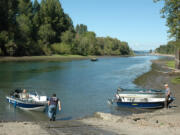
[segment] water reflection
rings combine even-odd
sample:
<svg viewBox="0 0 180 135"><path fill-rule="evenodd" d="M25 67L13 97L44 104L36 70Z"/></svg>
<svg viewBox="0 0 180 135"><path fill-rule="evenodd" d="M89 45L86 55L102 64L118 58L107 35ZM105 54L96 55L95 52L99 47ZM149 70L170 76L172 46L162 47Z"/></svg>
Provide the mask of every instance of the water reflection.
<svg viewBox="0 0 180 135"><path fill-rule="evenodd" d="M39 75L43 73L55 71L64 69L66 67L63 67L59 65L53 65L51 66L48 62L48 66L43 64L41 65L37 63L38 64L32 63L25 63L25 64L21 62L22 63L8 63L6 64L0 63L1 67L0 65L0 85L2 85L7 82L15 82L24 81Z"/></svg>

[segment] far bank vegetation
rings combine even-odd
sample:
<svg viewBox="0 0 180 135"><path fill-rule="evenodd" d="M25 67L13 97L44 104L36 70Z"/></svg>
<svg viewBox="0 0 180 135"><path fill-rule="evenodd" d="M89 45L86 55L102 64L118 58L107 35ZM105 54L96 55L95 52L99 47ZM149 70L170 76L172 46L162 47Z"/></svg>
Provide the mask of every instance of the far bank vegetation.
<svg viewBox="0 0 180 135"><path fill-rule="evenodd" d="M26 56L47 55L58 54L62 55L67 54L76 54L85 56L90 55L131 55L132 51L129 47L127 42L121 41L115 38L107 37L97 37L95 32L89 31L88 30L87 26L83 24L79 24L75 27L73 26L73 22L68 14L64 12L59 0L42 0L39 4L37 0L33 2L30 0L1 0L0 3L0 56Z"/></svg>

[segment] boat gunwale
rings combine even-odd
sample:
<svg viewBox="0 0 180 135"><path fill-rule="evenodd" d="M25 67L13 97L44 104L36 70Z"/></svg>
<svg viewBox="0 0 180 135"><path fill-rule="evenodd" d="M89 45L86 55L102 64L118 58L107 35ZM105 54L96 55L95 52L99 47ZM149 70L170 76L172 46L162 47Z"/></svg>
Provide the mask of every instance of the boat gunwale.
<svg viewBox="0 0 180 135"><path fill-rule="evenodd" d="M29 104L29 105L33 104L42 105L46 105L47 104L47 100L46 102L38 102L34 101L28 102L28 100L22 100L17 98L6 96L6 99L11 100L24 104Z"/></svg>
<svg viewBox="0 0 180 135"><path fill-rule="evenodd" d="M118 94L121 93L127 93L128 94L130 92L134 94L134 93L143 94L165 94L165 90L161 90L151 89L140 89L136 88L132 89L128 89L120 88L120 90L117 89Z"/></svg>

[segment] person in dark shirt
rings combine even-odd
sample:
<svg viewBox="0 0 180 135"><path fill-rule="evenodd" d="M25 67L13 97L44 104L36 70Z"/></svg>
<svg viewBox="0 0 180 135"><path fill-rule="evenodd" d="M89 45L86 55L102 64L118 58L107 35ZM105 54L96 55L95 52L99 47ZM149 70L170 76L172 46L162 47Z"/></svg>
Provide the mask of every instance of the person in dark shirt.
<svg viewBox="0 0 180 135"><path fill-rule="evenodd" d="M53 94L51 98L49 99L48 104L48 115L50 119L50 121L55 121L56 117L56 113L57 107L58 106L60 112L61 110L61 106L60 101L56 96L56 94Z"/></svg>

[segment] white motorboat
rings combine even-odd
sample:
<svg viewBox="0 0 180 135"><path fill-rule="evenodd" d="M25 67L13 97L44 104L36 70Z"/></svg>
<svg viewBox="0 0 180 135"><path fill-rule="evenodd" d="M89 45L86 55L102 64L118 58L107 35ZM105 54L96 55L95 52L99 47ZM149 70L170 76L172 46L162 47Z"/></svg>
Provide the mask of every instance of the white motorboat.
<svg viewBox="0 0 180 135"><path fill-rule="evenodd" d="M29 110L40 111L44 111L45 108L47 104L47 100L48 100L47 96L41 96L36 93L38 92L32 92L28 93L28 98L22 98L22 91L21 89L17 89L13 91L10 95L11 96L6 96L6 98L9 103L14 105L14 107L17 107L24 110Z"/></svg>
<svg viewBox="0 0 180 135"><path fill-rule="evenodd" d="M128 90L122 89L118 89L116 94L115 95L115 99L109 101L112 102L110 103L116 102L118 106L130 107L141 108L160 108L164 107L165 101L165 91L161 90L155 90L137 89L126 89ZM171 97L168 99L169 103L174 102L172 101L176 98Z"/></svg>

